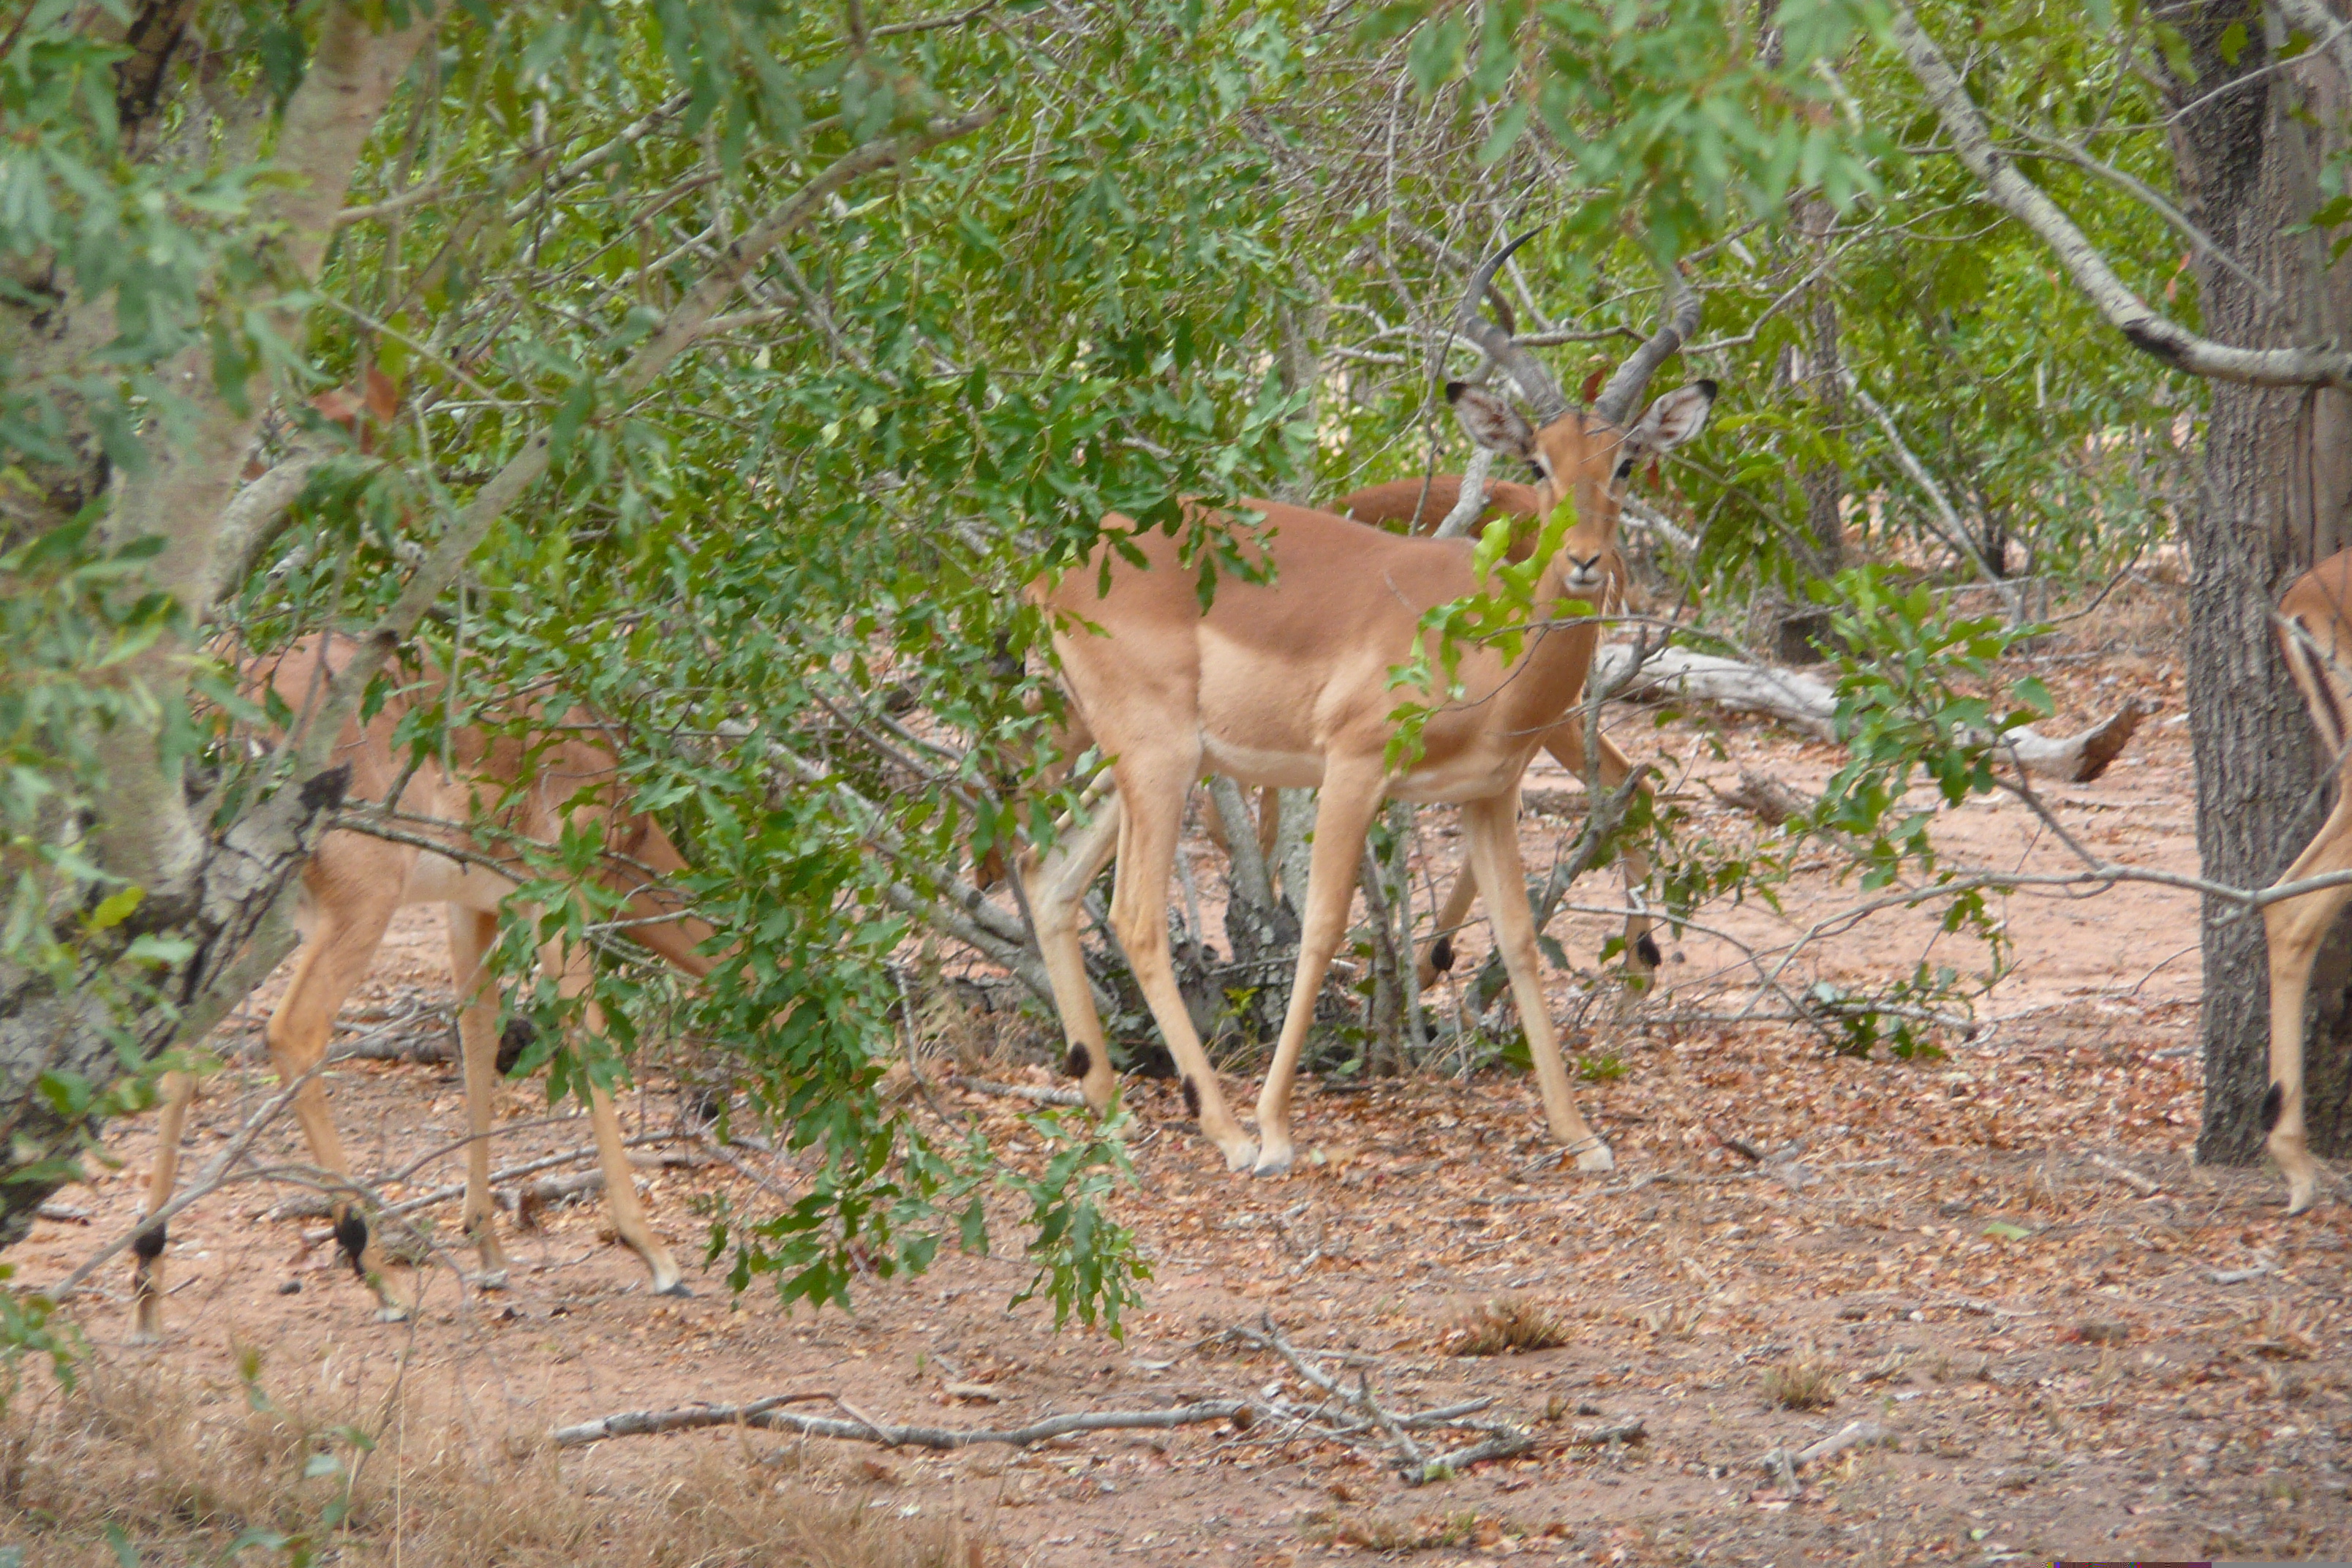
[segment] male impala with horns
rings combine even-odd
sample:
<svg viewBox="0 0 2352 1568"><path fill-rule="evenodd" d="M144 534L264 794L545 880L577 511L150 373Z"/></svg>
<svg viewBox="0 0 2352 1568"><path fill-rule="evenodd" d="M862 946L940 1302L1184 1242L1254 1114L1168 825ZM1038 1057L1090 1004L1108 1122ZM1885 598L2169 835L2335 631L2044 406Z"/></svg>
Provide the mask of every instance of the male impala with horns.
<svg viewBox="0 0 2352 1568"><path fill-rule="evenodd" d="M1225 578L1204 611L1173 539L1111 513L1091 557L1029 591L1055 618L1055 647L1072 711L1072 751L1090 742L1110 757L1111 789L1096 786L1087 820L1065 827L1050 852L1027 856L1021 873L1069 1045L1069 1066L1091 1107L1107 1108L1116 1083L1084 967L1078 918L1085 889L1115 853L1118 863L1110 921L1181 1075L1187 1102L1232 1169L1275 1176L1291 1166L1290 1091L1320 984L1344 931L1366 828L1385 798L1460 804L1470 865L1486 899L1525 1026L1549 1130L1587 1172L1612 1169L1612 1155L1576 1110L1547 1008L1516 829L1520 776L1542 736L1579 700L1599 639L1594 619L1623 570L1616 550L1620 485L1640 458L1692 437L1702 426L1717 389L1703 380L1662 396L1637 419L1630 416L1653 373L1697 327L1698 300L1670 271L1665 323L1622 365L1590 410L1572 407L1533 356L1477 314L1477 300L1521 237L1485 263L1471 282L1456 324L1518 388L1528 415L1487 389L1449 383L1446 395L1474 440L1533 466L1544 515L1572 500L1576 522L1538 580L1535 621L1516 660L1483 645L1460 647L1458 699L1390 688L1389 669L1412 658L1425 610L1482 591L1469 542L1400 536L1326 513L1256 500L1264 584ZM1250 784L1320 788L1309 883L1294 987L1252 1136L1231 1113L1177 988L1171 962L1165 898L1187 799L1198 777L1213 770ZM1431 703L1418 757L1392 773L1386 759L1400 701Z"/></svg>

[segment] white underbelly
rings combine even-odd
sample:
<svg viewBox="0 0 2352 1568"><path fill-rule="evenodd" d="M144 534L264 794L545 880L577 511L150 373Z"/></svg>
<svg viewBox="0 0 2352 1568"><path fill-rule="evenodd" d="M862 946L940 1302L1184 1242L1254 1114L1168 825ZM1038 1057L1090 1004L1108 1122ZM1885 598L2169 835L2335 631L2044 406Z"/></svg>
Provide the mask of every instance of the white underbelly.
<svg viewBox="0 0 2352 1568"><path fill-rule="evenodd" d="M496 913L502 900L516 887L515 881L494 870L431 851L420 852L412 868L401 899L404 904L441 902L457 905L485 913Z"/></svg>
<svg viewBox="0 0 2352 1568"><path fill-rule="evenodd" d="M1495 797L1507 792L1524 769L1517 763L1498 764L1483 759L1474 763L1454 763L1440 767L1413 769L1392 782L1388 792L1390 798L1419 804L1454 803Z"/></svg>
<svg viewBox="0 0 2352 1568"><path fill-rule="evenodd" d="M1323 778L1324 760L1321 752L1269 751L1240 745L1204 731L1202 737L1203 768L1249 784L1292 788L1318 787Z"/></svg>

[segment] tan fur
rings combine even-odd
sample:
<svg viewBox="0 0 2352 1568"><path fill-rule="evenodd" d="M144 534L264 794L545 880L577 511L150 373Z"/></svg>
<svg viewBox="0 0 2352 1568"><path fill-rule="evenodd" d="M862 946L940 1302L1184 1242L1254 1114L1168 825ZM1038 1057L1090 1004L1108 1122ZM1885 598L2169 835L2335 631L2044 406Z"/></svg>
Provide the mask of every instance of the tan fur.
<svg viewBox="0 0 2352 1568"><path fill-rule="evenodd" d="M1530 754L1579 698L1598 641L1592 624L1533 632L1515 665L1482 646L1462 648L1463 700L1444 705L1426 722L1423 755L1404 773L1390 776L1383 759L1400 692L1387 688L1388 668L1410 657L1423 610L1478 591L1469 542L1400 536L1328 514L1255 500L1278 576L1270 586L1223 577L1205 615L1172 539L1110 515L1105 534L1126 534L1149 564L1140 570L1105 542L1094 557L1030 592L1056 618L1055 647L1075 712L1113 762L1116 792L1022 871L1032 912L1088 1104L1106 1108L1115 1082L1083 968L1076 914L1087 886L1115 852L1119 862L1111 922L1172 1054L1199 1100L1199 1123L1234 1168L1277 1174L1292 1163L1289 1094L1320 984L1346 925L1364 832L1383 797L1460 803L1472 871L1485 889L1526 1029L1550 1131L1591 1171L1614 1163L1575 1107L1545 1002L1516 831L1518 783ZM1253 1142L1229 1111L1172 979L1164 900L1185 801L1197 778L1213 770L1257 785L1321 787L1297 977L1275 1059L1257 1105L1259 1137ZM1616 572L1617 503L1610 484L1622 434L1572 412L1536 433L1551 471L1575 489L1580 523L1540 576L1537 603L1606 603Z"/></svg>
<svg viewBox="0 0 2352 1568"><path fill-rule="evenodd" d="M499 902L515 884L499 871L347 829L327 834L303 872L299 917L306 931L290 984L266 1028L268 1051L281 1083L299 1080L324 1058L341 1005L367 973L394 911L408 902L446 902L469 1132L462 1227L477 1247L487 1285L501 1282L507 1263L493 1229L488 1131L499 1044L498 1003L481 963L496 939ZM417 768L400 796L398 829L495 860L511 853L448 825L467 823L479 801L505 831L542 844L561 839L565 828L602 837L614 854L598 879L631 896L627 908L633 939L690 977L706 976L715 962L698 951L713 934L707 923L683 913L677 895L647 884L686 869L677 848L654 820L619 809L614 758L603 747L576 736L547 740L530 756L523 743L468 728L451 732L446 773L436 756ZM591 1118L615 1231L647 1264L656 1293L685 1294L679 1269L641 1208L609 1094L591 1091ZM352 769L347 797L354 804L379 802L401 781L408 757L392 740L404 713L439 700L440 679L428 675L396 694L364 729L347 727L331 759ZM311 637L246 673L249 695L272 688L297 715L315 702L328 677L321 665L348 654L348 640ZM293 1107L316 1165L347 1179L352 1173L319 1078L298 1094ZM166 1204L176 1177L178 1143L193 1079L173 1074L166 1096L147 1214ZM395 1286L373 1228L357 1265L388 1318L402 1317L415 1303L415 1279ZM133 1268L139 1333L161 1331L161 1256ZM541 955L567 996L584 993L592 980L589 955L548 945ZM601 1033L602 1017L593 1001L586 1005L586 1027ZM532 781L509 801L509 784L529 771ZM341 1223L351 1201L339 1194L334 1215Z"/></svg>
<svg viewBox="0 0 2352 1568"><path fill-rule="evenodd" d="M2346 714L2352 711L2352 551L2321 563L2289 588L2280 602L2278 629L2283 653L2324 740L2339 752L2329 759L2338 780L2334 808L2306 847L2278 880L2282 883L2352 869L2352 757L2342 753ZM2322 1169L2308 1151L2305 1115L2304 1051L2309 973L2321 944L2352 895L2352 887L2336 885L2265 906L2271 1011L2269 1093L2277 1097L2277 1113L2267 1132L2267 1147L2287 1180L2290 1215L2311 1205Z"/></svg>

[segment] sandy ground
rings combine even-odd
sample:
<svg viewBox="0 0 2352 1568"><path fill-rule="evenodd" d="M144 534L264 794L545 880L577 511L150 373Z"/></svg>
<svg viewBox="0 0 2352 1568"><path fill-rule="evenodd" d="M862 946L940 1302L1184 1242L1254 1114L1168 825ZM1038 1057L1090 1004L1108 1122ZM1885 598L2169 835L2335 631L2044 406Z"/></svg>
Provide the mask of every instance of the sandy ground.
<svg viewBox="0 0 2352 1568"><path fill-rule="evenodd" d="M1002 1427L1070 1410L1156 1410L1199 1397L1307 1398L1283 1363L1218 1335L1264 1320L1400 1413L1483 1396L1534 1438L1529 1452L1408 1488L1377 1435L1339 1442L1270 1418L937 1455L866 1449L825 1483L910 1515L960 1512L1007 1563L1292 1563L1414 1549L1419 1562L1990 1563L2070 1556L2302 1556L2352 1538L2345 1463L2352 1426L2344 1301L2347 1212L2336 1198L2289 1222L2273 1175L2190 1166L2197 1119L2195 906L2184 894L2130 885L2088 899L2009 897L2014 968L1976 1006L1983 1026L1940 1061L1837 1058L1800 1024L1710 1022L1753 999L1752 960L1856 899L1817 867L1794 879L1779 914L1757 901L1715 910L1668 946L1664 987L1636 1001L1607 976L1554 977L1579 1056L1620 1059L1577 1089L1620 1161L1608 1178L1551 1170L1530 1084L1509 1075L1307 1091L1298 1109L1299 1172L1274 1183L1227 1175L1164 1083L1135 1082L1137 1188L1118 1200L1155 1271L1122 1342L1006 1303L1029 1276L1015 1258L949 1258L925 1278L862 1282L854 1313L792 1311L690 1268L692 1300L652 1300L635 1259L602 1238L594 1204L562 1205L510 1242L512 1287L463 1296L445 1270L416 1322L383 1326L314 1220L269 1217L283 1191L231 1187L173 1226L169 1342L131 1347L122 1267L75 1310L100 1358L122 1373L169 1364L234 1388L239 1348L263 1350L265 1381L369 1409L392 1382L477 1435L488 1468L555 1426L614 1412L821 1389L877 1419ZM2097 784L2046 791L2055 818L2102 855L2193 871L2189 760L2175 679L2159 658L2054 670L2068 728L2137 689L2164 704L2119 765ZM1653 734L1623 721L1617 731L1634 755L1663 755L1689 833L1748 843L1757 825L1713 798L1745 766L1817 787L1836 754L1760 727L1708 736L1683 722ZM447 1068L352 1063L332 1075L337 1114L362 1172L390 1172L462 1131L462 1100ZM119 1131L120 1170L59 1195L84 1217L44 1225L11 1256L25 1284L52 1280L134 1221L154 1135L147 1121ZM1925 915L1895 911L1806 947L1790 975L1852 986L1907 973L1923 955L1982 966ZM563 1464L609 1488L650 1487L700 1448L757 1460L786 1441L772 1434L709 1431L617 1440L570 1452ZM698 1253L713 1194L755 1214L774 1207L739 1170L704 1162L646 1170L640 1188L682 1260ZM352 1029L446 984L437 910L405 911L345 1021ZM2052 827L2013 800L1947 814L1936 839L1952 862L2058 868ZM1558 1347L1485 1358L1452 1354L1464 1312L1499 1297L1531 1304L1566 1328ZM538 1084L506 1087L499 1163L585 1143L581 1123L551 1124ZM221 1073L197 1112L190 1164L200 1166L270 1087L249 1063ZM1862 1419L1883 1436L1807 1471L1794 1497L1760 1462ZM948 1119L980 1118L1015 1159L1027 1148L1013 1100L940 1089ZM1584 964L1615 920L1594 911L1552 928ZM654 1081L629 1102L631 1129L671 1126L674 1098ZM1792 1410L1769 1396L1811 1363L1832 1404ZM1572 823L1532 817L1528 859L1539 864ZM1434 812L1423 829L1435 877L1454 848ZM274 1127L258 1154L300 1157L291 1127ZM446 1157L388 1195L456 1179ZM225 1053L249 1039L258 1011L232 1022ZM1595 877L1580 900L1601 911L1615 893ZM740 1154L786 1186L801 1173ZM1470 1437L1424 1433L1432 1454ZM1638 1420L1634 1440L1590 1440Z"/></svg>

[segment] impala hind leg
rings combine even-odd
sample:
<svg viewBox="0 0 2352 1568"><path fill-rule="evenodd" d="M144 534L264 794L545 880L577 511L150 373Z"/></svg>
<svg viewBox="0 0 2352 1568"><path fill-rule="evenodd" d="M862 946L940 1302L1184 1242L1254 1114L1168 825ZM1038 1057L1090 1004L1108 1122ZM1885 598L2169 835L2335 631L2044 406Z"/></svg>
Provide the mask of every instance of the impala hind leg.
<svg viewBox="0 0 2352 1568"><path fill-rule="evenodd" d="M1297 964L1278 1047L1256 1108L1261 1144L1255 1174L1274 1175L1287 1172L1296 1157L1289 1124L1290 1096L1298 1061L1329 963L1344 936L1366 834L1384 795L1384 774L1376 767L1350 774L1328 770L1319 794Z"/></svg>
<svg viewBox="0 0 2352 1568"><path fill-rule="evenodd" d="M169 1202L174 1188L186 1114L197 1085L194 1074L172 1071L162 1079L156 1149L144 1215L152 1216ZM133 1241L132 1292L134 1302L133 1342L152 1342L163 1337L163 1273L162 1257L168 1239L166 1224L143 1226Z"/></svg>
<svg viewBox="0 0 2352 1568"><path fill-rule="evenodd" d="M498 1289L506 1285L509 1267L495 1231L495 1208L489 1184L491 1114L499 1074L498 995L484 961L496 941L497 915L453 903L446 908L453 982L459 1003L458 1027L469 1141L466 1149L466 1187L460 1230L476 1247L480 1267L478 1289Z"/></svg>
<svg viewBox="0 0 2352 1568"><path fill-rule="evenodd" d="M1202 1134L1217 1145L1231 1170L1247 1170L1258 1156L1258 1148L1229 1110L1175 978L1169 936L1167 899L1185 805L1201 765L1198 749L1153 755L1130 746L1120 757L1116 773L1124 806L1120 824L1117 871L1110 913L1112 927L1180 1072L1184 1096Z"/></svg>
<svg viewBox="0 0 2352 1568"><path fill-rule="evenodd" d="M292 1106L316 1165L348 1183L352 1172L320 1079L311 1075L325 1058L335 1017L351 991L365 974L397 905L404 876L399 869L373 867L375 875L353 874L348 865L334 875L331 897L312 884L310 928L296 960L293 978L267 1027L268 1048L281 1085L303 1080ZM380 1320L395 1322L407 1317L415 1300L414 1272L404 1290L394 1288L380 1244L346 1189L332 1194L333 1235L353 1268L378 1299ZM312 871L320 870L324 857L312 862Z"/></svg>
<svg viewBox="0 0 2352 1568"><path fill-rule="evenodd" d="M687 1297L692 1294L666 1245L650 1226L634 1184L634 1171L629 1162L610 1092L592 1082L589 1099L592 1125L605 1185L608 1212L620 1238L638 1255L649 1270L653 1294ZM542 963L559 968L561 994L567 998L587 994L593 984L593 963L584 949L561 955L552 945L542 951ZM592 998L583 1006L583 1025L591 1036L601 1037L604 1031L601 1009ZM495 1037L488 1044L494 1057Z"/></svg>
<svg viewBox="0 0 2352 1568"><path fill-rule="evenodd" d="M1618 859L1630 907L1624 931L1627 970L1637 976L1653 974L1662 961L1643 893L1649 882L1651 868L1644 851L1631 835L1623 835L1619 839ZM1617 791L1634 772L1634 764L1603 734L1599 737L1598 779L1602 788ZM1637 790L1646 804L1650 793L1645 783ZM1584 776L1580 761L1570 765L1580 777ZM1564 727L1580 729L1580 721L1571 719Z"/></svg>
<svg viewBox="0 0 2352 1568"><path fill-rule="evenodd" d="M2271 1081L2261 1108L2268 1152L2280 1166L2289 1187L2288 1214L2303 1213L2312 1203L2322 1169L2308 1151L2305 1117L2304 1059L2306 999L2310 972L2320 945L2352 895L2352 887L2336 885L2264 907L2271 1002L2269 1059ZM2279 880L2284 882L2352 868L2352 788L2344 788L2318 835Z"/></svg>
<svg viewBox="0 0 2352 1568"><path fill-rule="evenodd" d="M1084 961L1080 921L1085 893L1117 849L1122 816L1120 797L1114 791L1091 800L1091 816L1083 826L1063 824L1051 851L1042 855L1034 849L1024 855L1018 872L1066 1037L1067 1072L1079 1080L1087 1102L1098 1115L1108 1108L1116 1080Z"/></svg>
<svg viewBox="0 0 2352 1568"><path fill-rule="evenodd" d="M1575 1105L1543 990L1531 911L1521 893L1525 875L1517 836L1517 790L1499 799L1466 803L1464 807L1465 832L1472 868L1483 892L1521 1016L1549 1130L1576 1157L1579 1170L1601 1173L1614 1168L1613 1157L1604 1142L1587 1125Z"/></svg>

